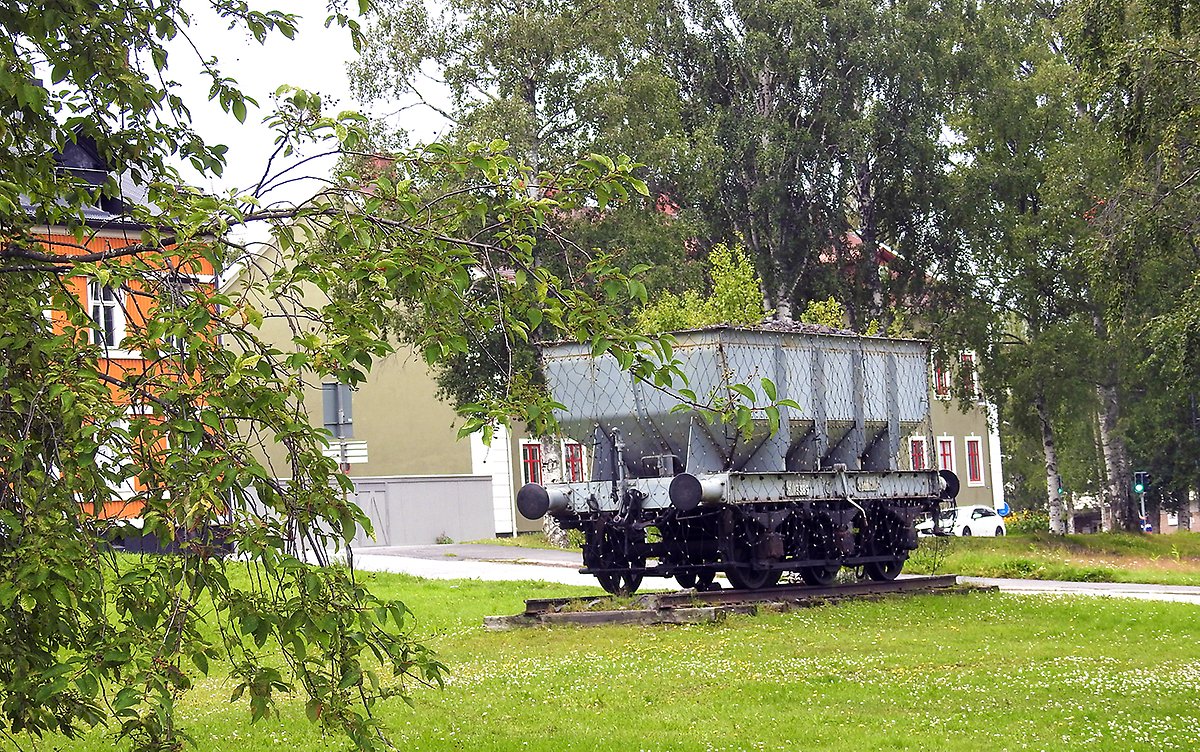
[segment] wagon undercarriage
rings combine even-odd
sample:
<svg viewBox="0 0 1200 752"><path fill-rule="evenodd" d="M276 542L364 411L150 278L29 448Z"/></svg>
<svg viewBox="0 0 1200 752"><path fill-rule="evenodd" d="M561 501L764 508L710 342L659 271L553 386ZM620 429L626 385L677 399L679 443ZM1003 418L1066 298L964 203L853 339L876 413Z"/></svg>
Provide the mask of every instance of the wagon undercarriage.
<svg viewBox="0 0 1200 752"><path fill-rule="evenodd" d="M926 511L929 505L881 500L860 503L832 502L754 503L683 512L643 513L630 520L608 511L560 519L564 527L580 529L584 534L584 572L596 575L602 587L611 592L633 592L645 577L675 577L682 586L705 588L723 571L734 587L753 589L774 585L785 572L797 572L809 585L831 584L842 567L862 567L864 574L874 580L894 580L917 541L914 525L916 517Z"/></svg>

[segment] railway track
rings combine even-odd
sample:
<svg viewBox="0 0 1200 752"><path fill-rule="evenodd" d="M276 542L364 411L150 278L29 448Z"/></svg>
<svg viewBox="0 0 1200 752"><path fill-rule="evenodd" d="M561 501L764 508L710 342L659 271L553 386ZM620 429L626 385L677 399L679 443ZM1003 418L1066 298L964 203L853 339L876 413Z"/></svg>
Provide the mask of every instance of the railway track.
<svg viewBox="0 0 1200 752"><path fill-rule="evenodd" d="M955 575L907 578L891 581L867 581L824 587L784 585L756 590L719 590L646 593L631 600L610 596L534 599L526 600L524 612L513 616L485 617L485 627L498 630L549 624L575 624L580 625L690 623L720 620L731 614L755 614L761 609L780 610L818 605L852 599L873 599L889 595L996 589L959 586Z"/></svg>

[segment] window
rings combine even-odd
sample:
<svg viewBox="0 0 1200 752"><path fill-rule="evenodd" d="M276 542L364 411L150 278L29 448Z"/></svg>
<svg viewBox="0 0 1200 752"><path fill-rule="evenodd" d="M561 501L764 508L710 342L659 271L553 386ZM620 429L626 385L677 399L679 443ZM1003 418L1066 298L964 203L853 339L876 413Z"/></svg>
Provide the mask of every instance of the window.
<svg viewBox="0 0 1200 752"><path fill-rule="evenodd" d="M962 385L963 394L969 399L979 399L979 388L975 352L965 351L960 354L961 367L960 374Z"/></svg>
<svg viewBox="0 0 1200 752"><path fill-rule="evenodd" d="M978 437L969 437L965 439L966 444L967 460L968 465L967 470L968 480L968 486L984 486L982 462L981 460L982 452L981 446L983 441Z"/></svg>
<svg viewBox="0 0 1200 752"><path fill-rule="evenodd" d="M910 437L910 450L911 466L912 470L924 470L928 468L925 437Z"/></svg>
<svg viewBox="0 0 1200 752"><path fill-rule="evenodd" d="M938 437L938 450L939 470L948 470L955 473L955 461L954 442L952 437L946 436Z"/></svg>
<svg viewBox="0 0 1200 752"><path fill-rule="evenodd" d="M934 388L935 398L947 400L951 398L951 374L948 365L944 362L935 361L934 368Z"/></svg>
<svg viewBox="0 0 1200 752"><path fill-rule="evenodd" d="M583 450L582 445L574 442L567 442L565 445L565 456L567 472L567 481L572 483L585 481L584 469Z"/></svg>
<svg viewBox="0 0 1200 752"><path fill-rule="evenodd" d="M116 496L110 501L126 501L137 495L136 467L128 459L133 439L129 434L130 426L128 420L119 420L111 424L111 433L107 434L107 440L98 447L95 456L95 467L105 475Z"/></svg>
<svg viewBox="0 0 1200 752"><path fill-rule="evenodd" d="M542 475L541 444L532 442L521 444L521 457L522 471L524 483L542 483Z"/></svg>
<svg viewBox="0 0 1200 752"><path fill-rule="evenodd" d="M192 301L194 292L197 288L197 278L177 275L168 279L160 293L167 305L177 309L186 308ZM176 336L168 335L164 341L166 345L171 351L181 354L187 354L187 335Z"/></svg>
<svg viewBox="0 0 1200 752"><path fill-rule="evenodd" d="M106 348L119 348L124 334L124 311L119 290L104 285L93 279L88 286L91 316L95 324L93 331L94 343Z"/></svg>

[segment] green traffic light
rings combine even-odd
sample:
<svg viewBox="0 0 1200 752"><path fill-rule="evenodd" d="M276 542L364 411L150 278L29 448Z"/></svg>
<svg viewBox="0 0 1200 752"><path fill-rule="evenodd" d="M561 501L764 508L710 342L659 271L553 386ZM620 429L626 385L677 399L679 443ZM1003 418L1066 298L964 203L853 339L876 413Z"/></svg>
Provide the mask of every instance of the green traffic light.
<svg viewBox="0 0 1200 752"><path fill-rule="evenodd" d="M1143 493L1144 491L1144 485L1140 483L1136 484L1135 484L1134 488L1135 492L1139 493Z"/></svg>

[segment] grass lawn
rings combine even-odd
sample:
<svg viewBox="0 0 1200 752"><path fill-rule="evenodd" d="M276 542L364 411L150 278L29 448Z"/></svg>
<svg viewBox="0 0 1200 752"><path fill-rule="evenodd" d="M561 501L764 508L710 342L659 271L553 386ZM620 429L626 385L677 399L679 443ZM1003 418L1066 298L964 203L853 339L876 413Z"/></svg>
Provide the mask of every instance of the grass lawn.
<svg viewBox="0 0 1200 752"><path fill-rule="evenodd" d="M846 750L1147 750L1200 749L1200 645L1195 638L1200 609L1193 605L1090 598L1025 597L992 593L898 598L731 619L720 625L659 627L545 628L490 634L479 626L483 615L518 612L524 598L600 591L547 584L435 581L383 574L369 576L378 593L403 598L418 613L420 634L439 650L451 673L446 690L417 690L414 710L397 701L384 711L401 750ZM247 706L227 704L232 685L217 670L180 704L200 750L342 750L349 746L338 738L326 738L306 720L300 701L283 702L280 720L249 725ZM98 732L78 741L54 740L44 748L70 751L110 749L110 738Z"/></svg>
<svg viewBox="0 0 1200 752"><path fill-rule="evenodd" d="M1155 535L1128 533L1058 536L1046 534L1016 534L998 538L960 538L940 539L926 538L905 567L908 573L949 573L973 576L1104 582L1137 582L1182 585L1200 585L1200 533L1182 532L1171 535ZM939 555L938 546L945 549Z"/></svg>

